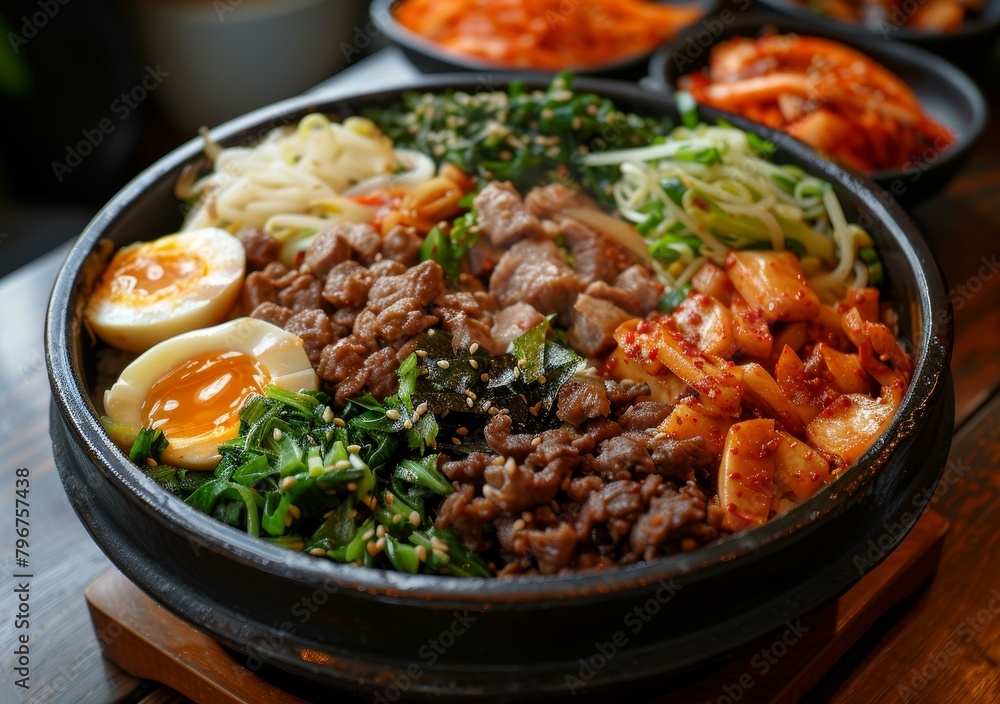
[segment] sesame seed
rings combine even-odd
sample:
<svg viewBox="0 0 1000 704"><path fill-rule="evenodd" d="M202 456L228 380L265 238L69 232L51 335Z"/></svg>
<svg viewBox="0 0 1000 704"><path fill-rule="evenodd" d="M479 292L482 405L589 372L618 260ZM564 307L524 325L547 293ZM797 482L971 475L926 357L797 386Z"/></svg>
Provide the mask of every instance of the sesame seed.
<svg viewBox="0 0 1000 704"><path fill-rule="evenodd" d="M374 529L369 529L369 530L365 532L362 536L362 540L367 541L374 537L375 533Z"/></svg>
<svg viewBox="0 0 1000 704"><path fill-rule="evenodd" d="M289 513L297 520L301 519L301 511L295 504L290 504L288 508Z"/></svg>
<svg viewBox="0 0 1000 704"><path fill-rule="evenodd" d="M509 457L506 461L504 465L504 469L508 476L513 476L517 471L517 464L513 457Z"/></svg>
<svg viewBox="0 0 1000 704"><path fill-rule="evenodd" d="M488 373L484 373L480 375L480 377L481 381L485 383L489 381L489 375Z"/></svg>
<svg viewBox="0 0 1000 704"><path fill-rule="evenodd" d="M147 465L150 467L154 467L158 466L158 464L154 458L148 457L147 460Z"/></svg>
<svg viewBox="0 0 1000 704"><path fill-rule="evenodd" d="M396 499L395 495L391 492L386 492L385 498L385 502L388 506L394 504Z"/></svg>
<svg viewBox="0 0 1000 704"><path fill-rule="evenodd" d="M479 365L477 361L473 359L474 360L469 360L469 363L471 367L475 370L479 370Z"/></svg>
<svg viewBox="0 0 1000 704"><path fill-rule="evenodd" d="M431 537L431 545L433 550L438 551L442 553L448 553L449 549L448 545L446 543L436 536Z"/></svg>
<svg viewBox="0 0 1000 704"><path fill-rule="evenodd" d="M433 328L427 331L427 335L430 337L434 336L436 332Z"/></svg>
<svg viewBox="0 0 1000 704"><path fill-rule="evenodd" d="M522 359L520 359L516 365L520 368L524 368L526 365L526 360Z"/></svg>
<svg viewBox="0 0 1000 704"><path fill-rule="evenodd" d="M296 477L294 475L288 476L282 479L280 486L281 489L286 491L290 489L296 485L297 481Z"/></svg>
<svg viewBox="0 0 1000 704"><path fill-rule="evenodd" d="M325 438L328 442L332 440L334 434L333 430L328 430L324 433L325 437Z"/></svg>
<svg viewBox="0 0 1000 704"><path fill-rule="evenodd" d="M335 426L342 427L340 428L346 427L346 422L341 418L334 418L333 422Z"/></svg>
<svg viewBox="0 0 1000 704"><path fill-rule="evenodd" d="M344 486L347 490L352 492L357 490L358 486L356 482L349 482Z"/></svg>
<svg viewBox="0 0 1000 704"><path fill-rule="evenodd" d="M376 535L379 539L380 538L384 537L386 530L384 526L384 525L379 524L376 528Z"/></svg>
<svg viewBox="0 0 1000 704"><path fill-rule="evenodd" d="M450 365L448 361L446 360L438 360L437 362L437 366L442 369L448 369Z"/></svg>
<svg viewBox="0 0 1000 704"><path fill-rule="evenodd" d="M666 432L658 432L654 437L655 440L661 440L666 438L667 436Z"/></svg>
<svg viewBox="0 0 1000 704"><path fill-rule="evenodd" d="M499 411L496 407L491 407L488 411L489 415L496 415L500 412Z"/></svg>
<svg viewBox="0 0 1000 704"><path fill-rule="evenodd" d="M538 384L545 384L546 382L546 378L544 375L540 375L537 379Z"/></svg>
<svg viewBox="0 0 1000 704"><path fill-rule="evenodd" d="M408 430L412 429L412 424L411 422L408 418L406 421L405 419L403 425L404 429Z"/></svg>
<svg viewBox="0 0 1000 704"><path fill-rule="evenodd" d="M412 511L408 518L409 522L415 527L417 527L420 525L421 521L419 513L416 511Z"/></svg>
<svg viewBox="0 0 1000 704"><path fill-rule="evenodd" d="M290 512L285 514L284 520L284 524L286 528L291 526L292 522L293 522L293 518Z"/></svg>
<svg viewBox="0 0 1000 704"><path fill-rule="evenodd" d="M516 379L520 377L520 371L518 368L514 368L512 376Z"/></svg>
<svg viewBox="0 0 1000 704"><path fill-rule="evenodd" d="M280 441L283 437L282 431L278 428L274 428L272 432L272 438L276 441Z"/></svg>
<svg viewBox="0 0 1000 704"><path fill-rule="evenodd" d="M571 484L571 478L567 476L562 482L560 486L561 490L566 491L570 488Z"/></svg>
<svg viewBox="0 0 1000 704"><path fill-rule="evenodd" d="M428 405L426 402L422 402L416 407L415 412L417 415L421 415L428 410Z"/></svg>
<svg viewBox="0 0 1000 704"><path fill-rule="evenodd" d="M553 511L557 513L560 511L560 507L558 503L553 499L550 504L551 507Z"/></svg>
<svg viewBox="0 0 1000 704"><path fill-rule="evenodd" d="M462 443L460 438L452 436L451 441L454 445L461 445Z"/></svg>
<svg viewBox="0 0 1000 704"><path fill-rule="evenodd" d="M400 523L402 519L402 515L400 514L396 514L392 516L391 521L394 525Z"/></svg>
<svg viewBox="0 0 1000 704"><path fill-rule="evenodd" d="M355 454L359 453L361 449L360 445L354 444L350 444L346 448L349 453Z"/></svg>
<svg viewBox="0 0 1000 704"><path fill-rule="evenodd" d="M325 556L326 552L323 548L317 547L310 550L309 554L313 556Z"/></svg>
<svg viewBox="0 0 1000 704"><path fill-rule="evenodd" d="M477 398L476 394L470 390L466 390L464 393L466 396L474 400Z"/></svg>
<svg viewBox="0 0 1000 704"><path fill-rule="evenodd" d="M339 471L350 468L351 464L349 460L338 460L333 466L333 471Z"/></svg>
<svg viewBox="0 0 1000 704"><path fill-rule="evenodd" d="M426 350L418 349L416 352L417 356L422 358L426 358L428 356L428 352Z"/></svg>
<svg viewBox="0 0 1000 704"><path fill-rule="evenodd" d="M418 545L415 549L415 553L417 557L420 562L426 562L428 557L426 548L422 545Z"/></svg>
<svg viewBox="0 0 1000 704"><path fill-rule="evenodd" d="M469 430L465 427L461 427L456 430L456 435L460 436L464 436L468 434Z"/></svg>
<svg viewBox="0 0 1000 704"><path fill-rule="evenodd" d="M323 514L321 518L327 519L334 515L336 513L336 509L331 509Z"/></svg>
<svg viewBox="0 0 1000 704"><path fill-rule="evenodd" d="M540 436L536 436L536 437L532 439L531 443L530 443L532 447L537 447L541 444L541 440L542 441Z"/></svg>
<svg viewBox="0 0 1000 704"><path fill-rule="evenodd" d="M474 406L474 402L473 398L470 397L466 399L467 405L470 409Z"/></svg>
<svg viewBox="0 0 1000 704"><path fill-rule="evenodd" d="M502 466L505 462L505 457L497 455L499 456L494 457L491 463L495 466Z"/></svg>
<svg viewBox="0 0 1000 704"><path fill-rule="evenodd" d="M381 551L376 542L368 542L366 546L366 550L370 555L374 556L378 555Z"/></svg>
<svg viewBox="0 0 1000 704"><path fill-rule="evenodd" d="M533 519L533 515L530 512L526 511L521 513L521 517L526 523L530 523Z"/></svg>
<svg viewBox="0 0 1000 704"><path fill-rule="evenodd" d="M479 347L479 343L472 343L469 348L469 352L470 354L474 354L478 351Z"/></svg>
<svg viewBox="0 0 1000 704"><path fill-rule="evenodd" d="M334 417L333 411L327 406L324 411L322 417L325 423L329 423L333 421Z"/></svg>
<svg viewBox="0 0 1000 704"><path fill-rule="evenodd" d="M395 409L390 409L385 412L385 416L391 420L399 420L401 416L400 412Z"/></svg>
<svg viewBox="0 0 1000 704"><path fill-rule="evenodd" d="M358 514L358 512L356 509L352 508L349 512L349 516L352 518L356 518Z"/></svg>
<svg viewBox="0 0 1000 704"><path fill-rule="evenodd" d="M521 519L518 519L513 523L512 528L513 532L519 532L524 529L526 525L525 521Z"/></svg>
<svg viewBox="0 0 1000 704"><path fill-rule="evenodd" d="M537 418L538 414L538 409L533 406L529 408L529 413Z"/></svg>

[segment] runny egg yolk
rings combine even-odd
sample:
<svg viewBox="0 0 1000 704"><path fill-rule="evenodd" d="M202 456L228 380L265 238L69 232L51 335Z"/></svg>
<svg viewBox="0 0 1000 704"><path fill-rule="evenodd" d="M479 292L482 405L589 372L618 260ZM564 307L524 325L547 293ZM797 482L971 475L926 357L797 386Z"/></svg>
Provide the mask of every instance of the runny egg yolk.
<svg viewBox="0 0 1000 704"><path fill-rule="evenodd" d="M260 362L247 354L237 351L222 351L197 355L167 372L152 386L142 407L142 414L147 426L161 430L170 444L162 459L171 464L171 454L179 454L195 446L205 446L211 455L218 444L237 437L239 429L239 411L252 394L262 394L271 377Z"/></svg>
<svg viewBox="0 0 1000 704"><path fill-rule="evenodd" d="M171 296L200 280L207 273L208 262L196 251L171 244L153 247L141 246L122 251L112 260L99 286L107 289L108 298L113 301L135 303L140 299L156 299L166 296Z"/></svg>

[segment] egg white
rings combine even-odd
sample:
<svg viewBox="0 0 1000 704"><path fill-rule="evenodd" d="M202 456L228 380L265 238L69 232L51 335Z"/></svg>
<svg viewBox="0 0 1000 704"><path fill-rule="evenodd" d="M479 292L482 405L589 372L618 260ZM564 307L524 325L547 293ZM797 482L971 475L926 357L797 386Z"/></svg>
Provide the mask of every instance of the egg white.
<svg viewBox="0 0 1000 704"><path fill-rule="evenodd" d="M216 324L225 319L240 293L245 273L245 251L243 245L227 231L215 227L165 236L149 242L138 243L124 247L115 255L105 272L103 279L89 299L85 314L90 329L108 344L127 351L142 352L162 341L182 333ZM143 296L132 289L135 279L130 281L117 270L117 264L130 254L138 251L155 258L157 252L180 251L202 262L204 273L169 284L153 295Z"/></svg>
<svg viewBox="0 0 1000 704"><path fill-rule="evenodd" d="M149 423L143 414L143 406L153 386L168 372L196 356L231 351L240 352L256 360L269 377L268 383L292 390L317 389L319 381L309 361L300 338L270 323L255 318L243 317L212 327L177 335L152 347L127 366L115 384L105 393L104 404L106 417L105 426L116 443L127 452L141 429ZM214 443L186 444L183 448L168 448L162 460L168 464L193 469L213 469L221 458Z"/></svg>

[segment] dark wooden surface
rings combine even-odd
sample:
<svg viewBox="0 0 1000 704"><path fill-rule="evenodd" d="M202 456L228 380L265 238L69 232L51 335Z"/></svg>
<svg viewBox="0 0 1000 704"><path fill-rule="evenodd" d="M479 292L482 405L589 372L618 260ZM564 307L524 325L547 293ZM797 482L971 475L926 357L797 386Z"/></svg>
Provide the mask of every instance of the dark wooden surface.
<svg viewBox="0 0 1000 704"><path fill-rule="evenodd" d="M956 433L951 456L952 484L944 484L934 507L952 522L937 578L882 618L803 699L808 702L1000 702L1000 498L1000 308L1000 270L983 266L1000 260L1000 120L994 117L986 136L968 165L945 193L913 209L955 293L956 333L953 366L957 405ZM83 597L84 588L111 566L74 515L55 472L48 432L49 394L42 347L42 322L50 287L65 251L59 249L0 281L0 389L0 456L3 460L0 502L5 516L0 560L4 584L0 601L0 702L106 703L119 701L151 703L181 701L178 696L123 673L103 657ZM30 627L31 689L24 691L15 686L13 667L15 593L13 544L14 470L20 466L30 469L31 534L29 571L33 574ZM997 85L990 96L995 116L998 110ZM751 691L741 701L754 701Z"/></svg>

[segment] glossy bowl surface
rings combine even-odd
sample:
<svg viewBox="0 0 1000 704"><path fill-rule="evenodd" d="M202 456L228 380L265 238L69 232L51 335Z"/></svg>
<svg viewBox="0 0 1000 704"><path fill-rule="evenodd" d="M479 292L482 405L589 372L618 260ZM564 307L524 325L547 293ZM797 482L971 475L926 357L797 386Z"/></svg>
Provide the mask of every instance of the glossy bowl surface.
<svg viewBox="0 0 1000 704"><path fill-rule="evenodd" d="M953 144L942 150L929 147L919 159L906 168L871 172L867 175L895 199L906 205L915 204L943 190L971 155L988 122L988 110L985 98L975 83L962 71L941 58L917 47L896 42L880 41L794 18L762 13L737 14L730 12L731 21L725 23L726 13L717 18L716 31L706 32L705 28L691 27L654 53L650 60L647 84L652 89L674 94L678 78L699 71L708 64L711 47L734 37L757 37L765 30L821 37L838 41L865 54L900 77L915 92L928 116L950 129L956 138Z"/></svg>
<svg viewBox="0 0 1000 704"><path fill-rule="evenodd" d="M438 43L404 26L395 19L392 9L400 0L373 0L370 10L371 18L379 30L390 40L401 47L410 60L424 73L439 73L459 70L479 72L492 79L493 74L513 74L539 77L552 76L556 70L533 70L490 61L481 57L460 54L449 50ZM642 74L642 68L652 54L652 50L627 55L606 62L576 66L564 66L562 70L572 70L576 73L638 79ZM706 17L712 15L719 7L721 0L656 0L665 4L699 6ZM565 0L566 13L575 11L581 4L580 0Z"/></svg>
<svg viewBox="0 0 1000 704"><path fill-rule="evenodd" d="M107 238L117 246L171 232L180 224L181 212L171 192L175 177L200 154L201 142L193 139L153 165L126 186L94 219L71 250L54 287L46 324L47 365L53 394L52 433L57 466L71 502L91 534L121 571L162 605L242 654L249 667L274 666L320 688L332 686L392 700L393 686L413 697L453 695L465 700L543 698L567 693L576 677L575 691L597 696L689 670L798 617L840 593L889 553L918 519L946 462L953 420L953 397L947 375L951 342L951 317L940 272L915 227L897 205L883 203L872 187L795 142L744 121L737 122L780 145L778 159L799 165L833 182L849 216L866 224L881 250L892 299L899 303L900 329L916 356L916 370L898 416L861 461L811 500L758 529L722 539L693 552L596 573L504 580L472 580L361 569L299 554L263 542L191 508L153 483L107 438L87 391L94 374L94 353L82 325L82 308L94 273L100 270L99 241ZM305 96L268 107L214 129L211 136L227 145L252 142L277 125L292 124L311 110L346 116L370 105L396 102L404 89L357 95ZM608 96L627 109L677 117L672 101L627 83L579 78L574 87ZM457 75L426 79L409 90L477 89L477 76ZM615 638L625 643L600 667L584 669L579 659L598 661L599 646Z"/></svg>

